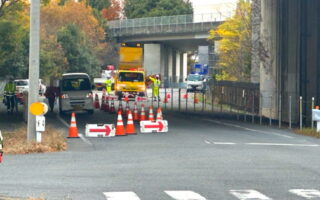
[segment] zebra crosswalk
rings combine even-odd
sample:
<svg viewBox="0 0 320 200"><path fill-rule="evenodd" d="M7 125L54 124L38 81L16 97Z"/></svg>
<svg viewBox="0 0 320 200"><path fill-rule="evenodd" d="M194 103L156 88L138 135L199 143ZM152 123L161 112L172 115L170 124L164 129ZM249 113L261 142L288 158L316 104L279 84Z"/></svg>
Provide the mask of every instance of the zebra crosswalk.
<svg viewBox="0 0 320 200"><path fill-rule="evenodd" d="M249 189L247 190L229 190L230 197L226 198L228 199L249 200L272 200L274 199L256 190ZM168 197L168 199L179 200L205 200L214 199L214 197L206 197L200 194L193 191L187 190L180 190L182 191L176 190L174 191L168 190L163 191ZM315 189L291 189L287 192L297 197L295 199L302 199L320 200L320 191ZM121 192L105 192L103 193L107 200L141 200L139 196L135 192L129 191L125 191Z"/></svg>

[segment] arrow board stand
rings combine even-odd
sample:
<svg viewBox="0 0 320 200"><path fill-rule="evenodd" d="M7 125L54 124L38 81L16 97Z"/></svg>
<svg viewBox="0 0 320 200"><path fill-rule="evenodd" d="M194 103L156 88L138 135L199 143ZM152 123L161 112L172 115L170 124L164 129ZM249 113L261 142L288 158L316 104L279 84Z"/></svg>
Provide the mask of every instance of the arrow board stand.
<svg viewBox="0 0 320 200"><path fill-rule="evenodd" d="M86 131L85 133L86 137L111 137L115 136L115 126L112 124L87 124L86 127Z"/></svg>
<svg viewBox="0 0 320 200"><path fill-rule="evenodd" d="M150 121L141 121L140 124L140 129L141 133L145 133L160 132L168 132L168 124L167 120L158 120L154 122Z"/></svg>

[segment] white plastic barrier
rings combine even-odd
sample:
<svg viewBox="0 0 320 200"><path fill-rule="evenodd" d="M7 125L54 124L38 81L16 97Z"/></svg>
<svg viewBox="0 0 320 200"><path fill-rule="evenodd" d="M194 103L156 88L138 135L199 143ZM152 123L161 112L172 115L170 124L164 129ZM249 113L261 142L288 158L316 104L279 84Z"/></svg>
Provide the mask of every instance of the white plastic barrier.
<svg viewBox="0 0 320 200"><path fill-rule="evenodd" d="M141 121L140 124L140 129L141 133L145 133L160 132L168 132L168 124L167 120L158 120L154 122L150 121Z"/></svg>
<svg viewBox="0 0 320 200"><path fill-rule="evenodd" d="M87 124L85 133L86 137L111 137L115 136L115 126L112 124Z"/></svg>
<svg viewBox="0 0 320 200"><path fill-rule="evenodd" d="M312 109L312 120L317 122L317 130L316 128L317 132L320 132L320 110L316 109Z"/></svg>

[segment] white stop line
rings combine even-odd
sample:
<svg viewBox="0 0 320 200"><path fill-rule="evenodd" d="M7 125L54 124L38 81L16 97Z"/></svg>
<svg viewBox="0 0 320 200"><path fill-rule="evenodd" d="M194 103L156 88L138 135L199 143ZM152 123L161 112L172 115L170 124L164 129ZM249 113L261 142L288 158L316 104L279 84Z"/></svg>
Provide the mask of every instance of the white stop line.
<svg viewBox="0 0 320 200"><path fill-rule="evenodd" d="M307 199L313 199L318 198L316 199L320 198L320 192L319 190L311 189L292 189L288 191L299 196L303 197Z"/></svg>
<svg viewBox="0 0 320 200"><path fill-rule="evenodd" d="M259 192L255 190L230 190L230 193L236 197L241 200L270 200L272 199Z"/></svg>

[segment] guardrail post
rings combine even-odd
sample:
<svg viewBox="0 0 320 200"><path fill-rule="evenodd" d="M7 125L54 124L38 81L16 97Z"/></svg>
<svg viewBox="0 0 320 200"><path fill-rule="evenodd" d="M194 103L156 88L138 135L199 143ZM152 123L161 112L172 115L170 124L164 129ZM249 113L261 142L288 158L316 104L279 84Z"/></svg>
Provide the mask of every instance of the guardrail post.
<svg viewBox="0 0 320 200"><path fill-rule="evenodd" d="M254 119L255 121L254 114L255 102L255 98L253 97L255 97L253 92L252 99L252 124L254 124Z"/></svg>
<svg viewBox="0 0 320 200"><path fill-rule="evenodd" d="M178 109L180 113L181 110L181 88L179 88L178 93Z"/></svg>
<svg viewBox="0 0 320 200"><path fill-rule="evenodd" d="M211 93L212 97L212 112L214 112L214 90L212 90L212 95Z"/></svg>
<svg viewBox="0 0 320 200"><path fill-rule="evenodd" d="M202 93L202 112L204 112L205 96L205 93Z"/></svg>
<svg viewBox="0 0 320 200"><path fill-rule="evenodd" d="M167 90L166 86L165 89L164 87L165 91L164 103L165 111L167 108L167 92L166 88Z"/></svg>
<svg viewBox="0 0 320 200"><path fill-rule="evenodd" d="M273 95L269 96L270 100L270 104L269 117L269 126L272 126L272 96Z"/></svg>
<svg viewBox="0 0 320 200"><path fill-rule="evenodd" d="M245 101L247 101L246 97L245 90L243 90L242 96L244 104L244 120L246 123L247 119L247 102Z"/></svg>
<svg viewBox="0 0 320 200"><path fill-rule="evenodd" d="M312 97L312 101L311 110L311 128L314 129L314 122L312 112L312 108L313 110L315 106L314 105L315 99L316 98Z"/></svg>
<svg viewBox="0 0 320 200"><path fill-rule="evenodd" d="M260 121L260 125L262 125L262 96L259 92L259 113Z"/></svg>
<svg viewBox="0 0 320 200"><path fill-rule="evenodd" d="M302 96L300 96L299 101L300 107L299 105L300 121L299 119L300 123L300 129L301 131L303 127L302 120L302 115L303 115L302 111L302 107L303 101L302 103L303 99Z"/></svg>
<svg viewBox="0 0 320 200"><path fill-rule="evenodd" d="M282 97L280 93L279 97L279 101L278 112L279 128L281 128L282 120Z"/></svg>
<svg viewBox="0 0 320 200"><path fill-rule="evenodd" d="M289 117L288 115L289 119L289 129L293 128L292 127L292 98L293 97L289 96L289 113L288 111Z"/></svg>
<svg viewBox="0 0 320 200"><path fill-rule="evenodd" d="M173 104L174 94L173 87L171 87L171 110L173 110Z"/></svg>
<svg viewBox="0 0 320 200"><path fill-rule="evenodd" d="M187 89L186 92L186 106L185 104L186 108L186 111L188 111L188 101L189 97Z"/></svg>
<svg viewBox="0 0 320 200"><path fill-rule="evenodd" d="M197 95L196 94L198 93L194 92L194 98L193 102L194 106L194 113L196 110L196 106L195 103L196 105L196 101Z"/></svg>

